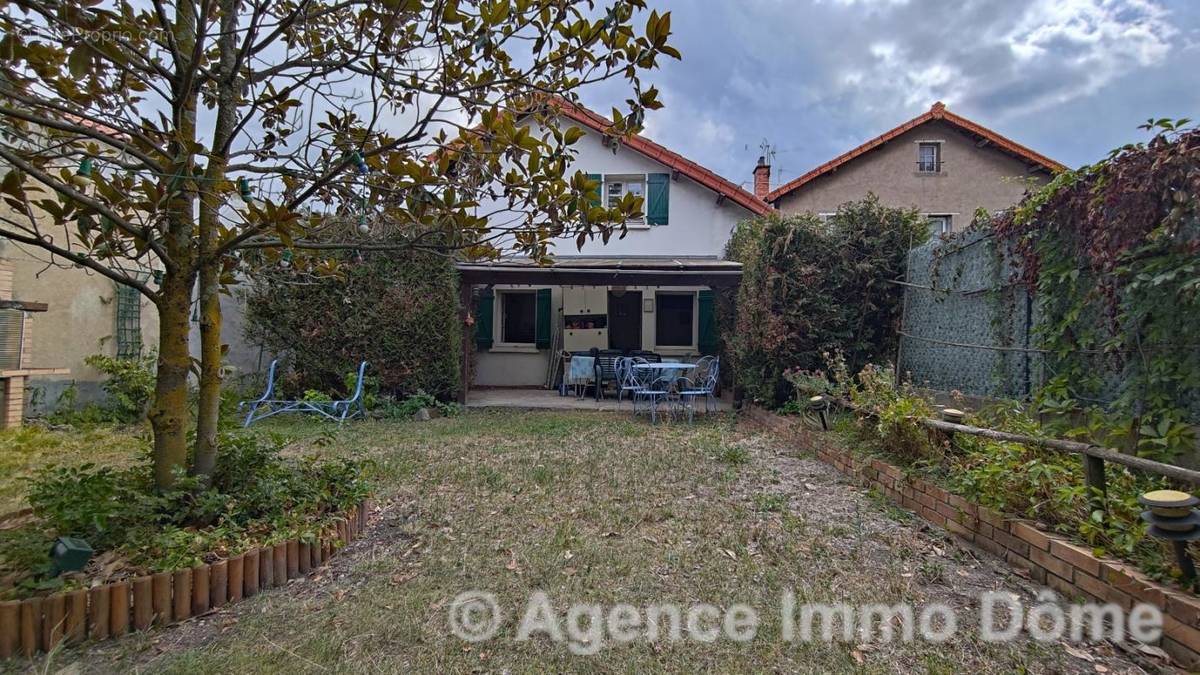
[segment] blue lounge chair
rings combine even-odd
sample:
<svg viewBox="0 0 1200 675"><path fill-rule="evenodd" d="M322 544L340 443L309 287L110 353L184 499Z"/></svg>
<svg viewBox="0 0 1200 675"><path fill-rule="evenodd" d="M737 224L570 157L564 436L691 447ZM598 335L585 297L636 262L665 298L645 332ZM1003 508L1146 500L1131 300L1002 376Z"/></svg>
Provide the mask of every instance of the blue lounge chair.
<svg viewBox="0 0 1200 675"><path fill-rule="evenodd" d="M286 412L316 413L341 424L344 420L366 415L363 401L364 375L367 365L366 361L361 362L357 372L357 381L351 397L343 400L323 401L272 399L275 382L276 369L278 360L273 360L268 371L267 386L262 396L254 401L243 401L238 404L239 412L245 406L250 407L243 426L248 428L253 422Z"/></svg>

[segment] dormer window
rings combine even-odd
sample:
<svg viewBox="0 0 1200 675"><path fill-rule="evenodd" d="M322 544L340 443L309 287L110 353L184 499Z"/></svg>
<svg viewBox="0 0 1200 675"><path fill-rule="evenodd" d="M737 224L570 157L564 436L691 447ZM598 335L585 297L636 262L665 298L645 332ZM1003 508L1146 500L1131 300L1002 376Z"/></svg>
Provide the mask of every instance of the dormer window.
<svg viewBox="0 0 1200 675"><path fill-rule="evenodd" d="M941 169L941 143L932 141L928 142L918 142L918 173L939 173Z"/></svg>

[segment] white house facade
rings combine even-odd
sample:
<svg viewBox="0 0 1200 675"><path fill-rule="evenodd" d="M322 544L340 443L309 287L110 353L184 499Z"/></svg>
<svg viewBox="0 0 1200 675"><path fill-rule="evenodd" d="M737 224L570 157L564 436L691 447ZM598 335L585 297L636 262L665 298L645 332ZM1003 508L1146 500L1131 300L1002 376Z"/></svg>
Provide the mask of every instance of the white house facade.
<svg viewBox="0 0 1200 675"><path fill-rule="evenodd" d="M578 250L573 239L556 242L553 266L539 266L520 259L459 266L464 286L464 300L472 309L474 353L468 378L471 387L553 387L561 370L554 361L566 353L608 349L626 354L646 350L667 357L688 358L714 352L717 346L713 310L713 287L738 282L740 266L720 259L737 222L770 211L770 207L739 186L641 136L614 142L603 133L610 121L583 108L563 103L560 124L582 128L587 133L576 144L577 155L573 167L602 183L601 200L617 199L629 192L643 197L643 217L627 222L625 237L588 241Z"/></svg>

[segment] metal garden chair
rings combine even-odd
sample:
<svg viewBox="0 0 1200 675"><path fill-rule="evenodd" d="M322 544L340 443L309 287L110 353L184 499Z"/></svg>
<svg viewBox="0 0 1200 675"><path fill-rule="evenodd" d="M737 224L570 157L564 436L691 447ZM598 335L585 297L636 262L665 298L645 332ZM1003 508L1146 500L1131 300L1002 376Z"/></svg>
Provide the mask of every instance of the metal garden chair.
<svg viewBox="0 0 1200 675"><path fill-rule="evenodd" d="M679 400L675 384L676 378L668 376L654 378L652 373L646 384L634 391L634 412L637 413L637 401L646 401L650 413L652 424L656 423L658 408L661 403L665 402L673 406ZM649 374L653 371L641 371Z"/></svg>
<svg viewBox="0 0 1200 675"><path fill-rule="evenodd" d="M365 406L363 401L364 377L367 361L361 362L357 372L357 381L351 397L342 400L320 401L273 399L276 369L278 360L272 360L268 373L266 389L262 396L253 401L243 401L238 404L239 411L245 406L250 407L243 426L248 428L253 422L286 412L316 413L341 424L344 420L366 415Z"/></svg>
<svg viewBox="0 0 1200 675"><path fill-rule="evenodd" d="M618 360L616 365L617 381L617 390L618 408L619 408L624 395L628 392L632 399L637 391L642 385L638 381L634 366L640 363L647 363L646 359L639 357L623 357Z"/></svg>
<svg viewBox="0 0 1200 675"><path fill-rule="evenodd" d="M719 358L710 356L702 358L697 364L697 375L694 381L686 378L681 378L682 385L679 392L681 403L688 412L688 422L693 420L695 401L697 397L703 396L705 403L705 412L709 413L711 401L715 407L715 397L714 393L719 379Z"/></svg>

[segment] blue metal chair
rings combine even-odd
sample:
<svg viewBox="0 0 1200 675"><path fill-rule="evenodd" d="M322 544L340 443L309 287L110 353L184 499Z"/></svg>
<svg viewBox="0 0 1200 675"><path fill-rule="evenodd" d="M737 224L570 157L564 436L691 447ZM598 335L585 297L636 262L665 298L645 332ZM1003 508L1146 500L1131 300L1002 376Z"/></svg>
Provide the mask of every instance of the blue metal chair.
<svg viewBox="0 0 1200 675"><path fill-rule="evenodd" d="M319 414L340 424L346 420L366 415L365 406L363 402L364 378L367 361L361 362L357 372L357 382L350 398L341 400L325 401L317 401L272 399L278 360L273 360L268 370L266 390L261 397L253 401L243 401L238 404L239 411L248 405L249 411L244 422L244 427L249 427L253 422L286 412L310 412Z"/></svg>
<svg viewBox="0 0 1200 675"><path fill-rule="evenodd" d="M628 392L632 399L635 393L642 385L638 381L634 366L641 363L647 363L646 359L639 357L623 357L618 360L616 365L618 408L626 392Z"/></svg>
<svg viewBox="0 0 1200 675"><path fill-rule="evenodd" d="M634 411L637 412L637 401L641 400L646 402L650 413L652 424L656 423L659 404L664 402L673 403L678 400L677 390L675 386L676 378L666 376L651 379L634 392ZM654 371L643 371L650 373Z"/></svg>
<svg viewBox="0 0 1200 675"><path fill-rule="evenodd" d="M718 383L719 375L719 358L710 356L703 358L697 362L697 374L695 380L681 379L683 383L680 388L679 395L682 405L688 410L688 422L693 421L695 398L704 396L706 414L710 409L710 401L715 407L715 397L714 393Z"/></svg>

